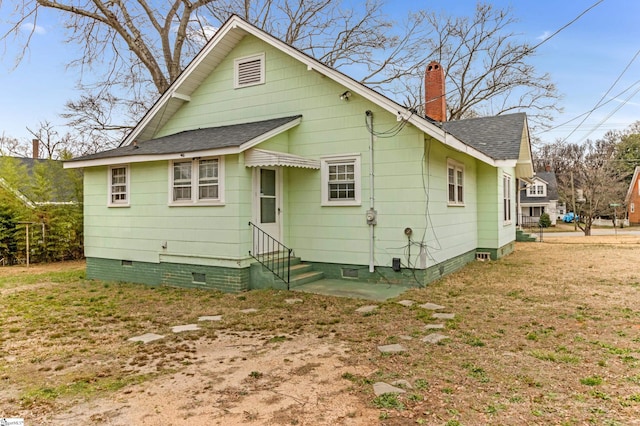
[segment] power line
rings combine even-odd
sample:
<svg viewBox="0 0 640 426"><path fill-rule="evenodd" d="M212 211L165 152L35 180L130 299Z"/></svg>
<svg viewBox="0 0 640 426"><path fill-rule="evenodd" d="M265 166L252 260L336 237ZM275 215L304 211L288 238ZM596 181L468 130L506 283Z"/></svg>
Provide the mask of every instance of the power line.
<svg viewBox="0 0 640 426"><path fill-rule="evenodd" d="M623 70L618 76L612 85L608 89L605 94L601 97L595 105L587 114L582 120L563 140L564 142L575 133L575 132L598 107L619 81L640 54L640 50L638 50ZM597 128L596 126L589 134L593 133ZM625 103L634 95L637 91L632 94L633 95L626 100ZM608 115L607 119L611 117ZM623 103L620 107L624 105ZM616 112L617 110L613 111Z"/></svg>
<svg viewBox="0 0 640 426"><path fill-rule="evenodd" d="M625 89L621 92L615 95L605 102L594 108L581 114L580 114L573 118L562 123L545 130L539 132L540 134L555 130L563 126L565 126L581 117L591 113L600 108L612 102L624 94L629 90L639 83L640 83L640 80L638 80L632 84Z"/></svg>

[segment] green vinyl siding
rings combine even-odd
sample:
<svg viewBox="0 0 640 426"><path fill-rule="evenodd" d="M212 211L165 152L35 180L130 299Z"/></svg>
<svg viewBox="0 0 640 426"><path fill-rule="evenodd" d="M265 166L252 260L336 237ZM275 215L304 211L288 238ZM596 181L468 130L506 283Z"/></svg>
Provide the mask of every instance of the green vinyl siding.
<svg viewBox="0 0 640 426"><path fill-rule="evenodd" d="M375 131L379 133L374 142L375 208L378 213L374 244L375 265L390 268L393 258L400 258L403 264L420 265L425 258L429 276L439 275L442 262L456 267L467 260L477 247L498 249L508 243L512 227L503 227L500 216L502 171L445 146L410 125L390 137L383 136L398 125L397 117L354 93L348 102L339 98L346 88L252 36L246 36L193 93L167 124L157 132L157 137L192 129L227 125L302 114L300 124L260 144L256 148L289 153L316 160L329 155L359 155L361 164L361 206L321 206L321 170L290 167L282 169L283 195L281 210L282 241L305 261L333 264L368 265L370 239L365 214L371 205L369 136L365 111L372 111ZM254 217L253 169L245 166L243 153L224 157L224 206L169 206L169 162L130 163L130 206L125 208L107 208L107 166L85 169L85 204L86 256L95 259L126 259L147 264L169 263L166 259L183 259L184 264L213 263L239 269L245 269L251 244L251 233L247 223ZM233 59L263 52L266 59L265 84L233 89ZM464 165L464 206L448 206L446 162L450 159ZM407 227L414 230L410 241L404 232ZM425 253L419 258L420 246Z"/></svg>
<svg viewBox="0 0 640 426"><path fill-rule="evenodd" d="M167 161L130 164L130 207L124 208L107 207L107 167L91 168L85 171L85 237L85 254L89 257L118 258L158 263L160 254L188 254L214 257L237 258L246 257L246 251L240 249L239 241L247 242L248 238L240 236L248 230L247 224L250 218L250 189L251 182L249 169L239 165L238 156L226 156L225 161L225 194L226 204L222 206L169 206L168 194L169 186L169 166Z"/></svg>

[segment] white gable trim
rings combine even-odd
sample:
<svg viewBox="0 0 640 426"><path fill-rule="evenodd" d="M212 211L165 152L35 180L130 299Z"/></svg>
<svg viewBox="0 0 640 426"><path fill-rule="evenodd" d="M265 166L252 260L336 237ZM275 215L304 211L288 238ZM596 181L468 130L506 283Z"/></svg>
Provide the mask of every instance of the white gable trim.
<svg viewBox="0 0 640 426"><path fill-rule="evenodd" d="M213 37L142 119L124 140L121 146L129 145L139 138L157 116L162 117L162 112L167 104L172 98L172 94L177 92L181 94L180 100L187 98L192 94L186 90L182 90L182 86L187 82L198 67L204 66L206 58L219 46L223 45L222 41L233 33L250 34L269 44L306 65L308 70L314 70L330 78L354 93L370 101L396 116L400 117L440 142L492 166L497 167L496 161L447 133L437 125L426 119L418 116L399 104L356 81L342 73L327 66L252 25L234 14L216 33ZM156 123L156 128L160 128L165 123ZM163 120L167 120L171 117L164 117Z"/></svg>

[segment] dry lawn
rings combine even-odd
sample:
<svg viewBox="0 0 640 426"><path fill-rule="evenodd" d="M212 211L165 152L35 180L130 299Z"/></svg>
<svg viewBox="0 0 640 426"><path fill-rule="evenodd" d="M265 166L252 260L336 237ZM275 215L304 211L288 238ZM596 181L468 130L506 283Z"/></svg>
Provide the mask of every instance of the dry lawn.
<svg viewBox="0 0 640 426"><path fill-rule="evenodd" d="M544 243L519 243L515 253L497 262L478 262L426 288L411 290L365 315L354 310L371 302L291 292L257 291L228 296L215 292L83 280L82 263L0 269L0 417L23 417L29 425L156 425L263 424L284 425L410 425L526 425L640 425L640 237L555 237L546 234ZM395 303L402 299L441 304L457 316L439 331L450 338L435 345L420 341L431 332L424 325L439 322L431 317L432 311ZM378 381L390 382L404 378L412 386L401 396L386 395L376 398L371 385ZM165 335L165 339L149 344L130 343L127 338L149 332ZM376 346L398 342L408 349L403 353L383 356ZM174 325L198 323L202 330L175 334L170 329ZM222 315L222 321L197 322L201 315ZM301 298L303 303L287 304L287 298ZM246 308L257 308L257 312L243 313Z"/></svg>

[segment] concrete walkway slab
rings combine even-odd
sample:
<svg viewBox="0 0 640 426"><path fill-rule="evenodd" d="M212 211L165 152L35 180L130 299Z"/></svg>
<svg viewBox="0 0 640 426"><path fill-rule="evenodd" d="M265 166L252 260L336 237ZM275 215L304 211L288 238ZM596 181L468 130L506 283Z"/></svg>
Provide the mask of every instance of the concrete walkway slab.
<svg viewBox="0 0 640 426"><path fill-rule="evenodd" d="M406 307L410 307L414 305L416 302L412 300L400 300L402 301L398 301L397 303Z"/></svg>
<svg viewBox="0 0 640 426"><path fill-rule="evenodd" d="M372 312L378 308L378 306L376 305L366 305L356 309L356 312L361 313L368 313Z"/></svg>
<svg viewBox="0 0 640 426"><path fill-rule="evenodd" d="M378 301L383 301L397 297L412 287L397 285L377 284L336 279L323 279L294 287L290 290L331 296L355 298Z"/></svg>
<svg viewBox="0 0 640 426"><path fill-rule="evenodd" d="M423 342L435 344L445 339L448 339L449 337L438 333L434 333L424 337L422 340Z"/></svg>
<svg viewBox="0 0 640 426"><path fill-rule="evenodd" d="M196 331L202 329L196 324L188 324L184 325L181 325L172 327L172 331L173 333L177 333L189 331Z"/></svg>
<svg viewBox="0 0 640 426"><path fill-rule="evenodd" d="M198 321L221 321L222 319L222 315L216 315L214 316L202 316L198 318Z"/></svg>
<svg viewBox="0 0 640 426"><path fill-rule="evenodd" d="M295 298L287 298L289 299L285 299L285 302L288 304L304 303L303 299Z"/></svg>
<svg viewBox="0 0 640 426"><path fill-rule="evenodd" d="M386 345L378 346L378 350L382 353L398 353L405 352L406 348L403 346L399 344L389 344L391 345Z"/></svg>
<svg viewBox="0 0 640 426"><path fill-rule="evenodd" d="M128 341L135 342L148 343L159 340L163 339L165 336L156 334L154 333L147 333L142 335L129 338Z"/></svg>
<svg viewBox="0 0 640 426"><path fill-rule="evenodd" d="M441 319L451 320L455 318L455 314L451 313L435 313L432 315L434 318Z"/></svg>
<svg viewBox="0 0 640 426"><path fill-rule="evenodd" d="M246 313L254 313L258 311L258 309L254 308L247 308L249 309L244 309L239 312Z"/></svg>
<svg viewBox="0 0 640 426"><path fill-rule="evenodd" d="M430 310L440 310L445 308L445 306L439 305L432 303L427 303L419 305L422 308Z"/></svg>
<svg viewBox="0 0 640 426"><path fill-rule="evenodd" d="M375 395L378 396L389 393L396 393L394 394L406 393L406 390L391 385L387 383L381 382L378 382L374 383L373 388Z"/></svg>

